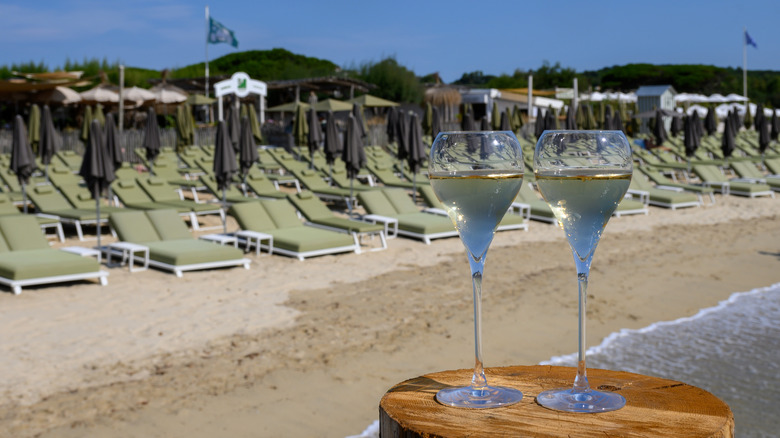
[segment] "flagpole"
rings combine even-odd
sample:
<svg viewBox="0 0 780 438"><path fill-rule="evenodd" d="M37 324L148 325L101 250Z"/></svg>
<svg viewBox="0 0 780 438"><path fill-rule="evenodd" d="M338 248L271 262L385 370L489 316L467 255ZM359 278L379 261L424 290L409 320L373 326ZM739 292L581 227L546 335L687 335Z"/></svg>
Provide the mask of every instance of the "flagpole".
<svg viewBox="0 0 780 438"><path fill-rule="evenodd" d="M746 26L743 29L743 87L743 94L746 99L748 97L747 92L747 39Z"/></svg>
<svg viewBox="0 0 780 438"><path fill-rule="evenodd" d="M205 96L208 97L209 95L209 71L208 48L208 43L209 45L208 36L210 31L209 26L209 9L208 4L205 8L206 28L206 36L207 36L205 44L205 55L206 59L205 64Z"/></svg>

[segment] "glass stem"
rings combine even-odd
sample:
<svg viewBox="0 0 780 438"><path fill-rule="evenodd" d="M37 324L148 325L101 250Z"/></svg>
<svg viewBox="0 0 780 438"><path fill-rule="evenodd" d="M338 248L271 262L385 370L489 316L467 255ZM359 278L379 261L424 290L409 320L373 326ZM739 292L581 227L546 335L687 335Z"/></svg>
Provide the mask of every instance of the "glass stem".
<svg viewBox="0 0 780 438"><path fill-rule="evenodd" d="M475 365L472 380L472 388L480 390L488 386L484 372L482 354L482 323L481 319L482 291L482 281L484 265L484 257L477 258L470 255L470 262L472 274L474 311L475 358Z"/></svg>
<svg viewBox="0 0 780 438"><path fill-rule="evenodd" d="M583 392L590 390L586 372L586 360L585 356L586 344L586 308L588 277L588 273L578 273L579 298L578 315L578 358L577 373L574 384L574 390Z"/></svg>

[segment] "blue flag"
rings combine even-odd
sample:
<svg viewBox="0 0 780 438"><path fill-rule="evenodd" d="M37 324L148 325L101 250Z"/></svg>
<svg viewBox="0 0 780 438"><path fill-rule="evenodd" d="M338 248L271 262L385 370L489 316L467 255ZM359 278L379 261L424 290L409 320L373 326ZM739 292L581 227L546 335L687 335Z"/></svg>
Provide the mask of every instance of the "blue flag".
<svg viewBox="0 0 780 438"><path fill-rule="evenodd" d="M214 44L223 43L227 43L237 48L238 46L238 41L235 37L233 32L217 21L210 17L209 18L209 32L207 38L208 43Z"/></svg>
<svg viewBox="0 0 780 438"><path fill-rule="evenodd" d="M745 32L745 44L753 46L755 48L757 48L757 44L756 43L750 36L747 32L746 30Z"/></svg>

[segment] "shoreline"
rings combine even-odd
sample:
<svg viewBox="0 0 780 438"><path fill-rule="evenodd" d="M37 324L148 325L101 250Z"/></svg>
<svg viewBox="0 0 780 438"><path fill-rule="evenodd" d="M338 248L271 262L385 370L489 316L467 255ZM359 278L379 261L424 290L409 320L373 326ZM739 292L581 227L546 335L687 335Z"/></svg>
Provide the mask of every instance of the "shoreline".
<svg viewBox="0 0 780 438"><path fill-rule="evenodd" d="M235 269L186 274L182 280L157 271L129 275L125 269L112 269L108 288L88 284L27 290L20 297L0 297L4 329L14 339L10 354L0 360L11 371L2 389L7 396L20 392L16 383L39 389L43 400L24 405L5 404L0 428L16 436L66 437L115 435L119 429L127 436L215 436L229 428L230 436L346 436L359 433L376 418L376 408L383 392L397 382L429 372L471 366L473 346L470 285L463 246L457 238L434 241L432 245L400 239L390 241L390 250L358 255L327 256L301 262L279 257L253 257L251 270ZM718 198L716 206L674 211L652 209L650 216L612 218L594 258L588 309L588 346L594 346L611 333L687 316L718 303L735 292L778 283L776 254L780 248L779 209L774 199ZM485 366L531 364L576 351L576 284L570 251L558 227L533 222L530 231L498 232L487 259L483 302ZM41 309L45 316L66 314L39 329L27 325ZM109 322L115 327L102 341L88 331ZM47 359L50 363L23 369L16 363L27 352L28 365ZM54 341L72 333L75 341L57 348ZM76 373L69 382L56 381L63 370ZM75 311L93 310L86 324ZM48 333L65 323L71 332ZM23 351L22 346L36 341L42 344ZM30 380L16 381L27 370ZM86 355L76 361L73 350ZM90 356L88 347L102 351ZM137 354L151 348L156 354Z"/></svg>

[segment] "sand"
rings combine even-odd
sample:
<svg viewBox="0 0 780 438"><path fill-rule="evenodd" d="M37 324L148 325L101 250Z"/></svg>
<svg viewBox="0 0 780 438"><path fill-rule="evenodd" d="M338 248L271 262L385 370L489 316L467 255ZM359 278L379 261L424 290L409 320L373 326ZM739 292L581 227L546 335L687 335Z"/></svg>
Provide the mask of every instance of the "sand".
<svg viewBox="0 0 780 438"><path fill-rule="evenodd" d="M241 268L185 273L184 278L154 270L129 274L127 267L111 267L108 287L88 282L25 289L22 295L0 294L0 328L2 332L0 436L39 437L342 437L359 433L378 417L378 400L392 384L429 372L473 366L473 334L471 286L463 248L458 238L438 240L429 245L399 237L390 241L386 251L319 257L300 262L287 257L247 254L253 263L249 271ZM588 345L595 345L612 332L691 315L737 292L780 282L780 199L750 199L717 196L716 205L673 211L651 207L650 215L612 218L593 261L588 306ZM488 256L484 287L484 354L486 367L532 364L576 351L576 284L572 256L559 228L533 221L529 231L498 232Z"/></svg>

